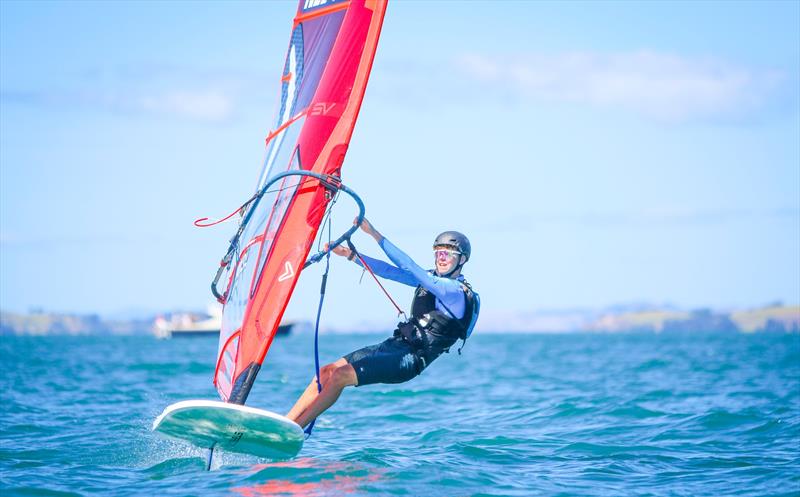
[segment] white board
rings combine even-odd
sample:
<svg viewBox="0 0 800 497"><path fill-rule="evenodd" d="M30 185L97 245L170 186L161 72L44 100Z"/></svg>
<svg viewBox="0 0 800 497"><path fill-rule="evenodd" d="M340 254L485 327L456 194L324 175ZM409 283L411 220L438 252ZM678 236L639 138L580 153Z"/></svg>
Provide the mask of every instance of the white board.
<svg viewBox="0 0 800 497"><path fill-rule="evenodd" d="M203 400L188 400L169 405L153 424L153 430L161 435L189 442L203 448L212 448L255 455L261 457L273 459L287 459L296 456L302 447L304 440L304 432L300 426L284 416L260 409L217 401Z"/></svg>

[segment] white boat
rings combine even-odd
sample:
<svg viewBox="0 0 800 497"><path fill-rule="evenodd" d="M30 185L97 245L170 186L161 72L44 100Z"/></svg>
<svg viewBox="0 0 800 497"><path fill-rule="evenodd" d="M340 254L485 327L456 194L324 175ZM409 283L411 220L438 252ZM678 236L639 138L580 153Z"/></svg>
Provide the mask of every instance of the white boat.
<svg viewBox="0 0 800 497"><path fill-rule="evenodd" d="M153 325L153 332L156 337L162 339L185 337L212 336L219 336L222 320L222 307L217 304L210 304L207 308L207 316L196 313L176 313L167 318L160 316L156 319ZM289 321L281 323L276 333L278 335L288 335L301 323Z"/></svg>

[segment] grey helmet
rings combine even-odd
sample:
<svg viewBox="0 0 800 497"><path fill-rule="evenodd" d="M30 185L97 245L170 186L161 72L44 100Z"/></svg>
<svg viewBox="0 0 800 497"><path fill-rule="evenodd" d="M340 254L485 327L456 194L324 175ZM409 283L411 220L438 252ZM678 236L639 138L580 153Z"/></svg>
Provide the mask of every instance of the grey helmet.
<svg viewBox="0 0 800 497"><path fill-rule="evenodd" d="M466 257L466 260L469 260L471 253L471 245L467 237L462 233L455 231L445 231L436 237L434 244L434 248L440 246L448 246L457 250Z"/></svg>

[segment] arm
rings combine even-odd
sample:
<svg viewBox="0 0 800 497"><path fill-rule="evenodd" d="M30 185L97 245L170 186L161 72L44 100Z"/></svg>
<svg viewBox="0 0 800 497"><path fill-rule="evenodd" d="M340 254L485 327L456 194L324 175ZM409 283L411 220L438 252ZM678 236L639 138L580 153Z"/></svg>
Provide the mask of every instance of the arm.
<svg viewBox="0 0 800 497"><path fill-rule="evenodd" d="M375 275L401 283L410 286L417 286L418 282L413 275L397 267L380 260L364 255L359 252L359 254ZM337 255L348 258L360 266L365 267L362 263L349 248L340 245L334 248L332 252Z"/></svg>
<svg viewBox="0 0 800 497"><path fill-rule="evenodd" d="M373 272L378 276L388 279L410 286L417 286L417 281L412 274L399 268L380 260L369 257L363 254L359 253L360 256ZM359 259L355 257L354 262L363 267L363 265Z"/></svg>
<svg viewBox="0 0 800 497"><path fill-rule="evenodd" d="M455 318L463 317L466 305L464 293L461 283L454 279L440 277L430 273L419 266L407 255L382 236L379 244L391 261L397 265L399 269L412 275L416 282L428 290L453 313ZM446 308L441 310L447 312Z"/></svg>

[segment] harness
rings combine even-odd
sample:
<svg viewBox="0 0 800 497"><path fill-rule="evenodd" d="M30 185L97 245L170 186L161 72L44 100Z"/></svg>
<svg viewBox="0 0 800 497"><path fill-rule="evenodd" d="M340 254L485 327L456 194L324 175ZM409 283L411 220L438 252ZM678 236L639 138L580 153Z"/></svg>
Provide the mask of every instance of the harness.
<svg viewBox="0 0 800 497"><path fill-rule="evenodd" d="M399 324L397 332L403 339L414 347L417 352L438 352L436 355L442 351L449 352L449 347L459 339L463 340L462 346L458 349L459 355L473 329L479 313L480 303L478 294L473 291L471 285L463 279L457 281L462 285L466 300L465 312L463 318L456 318L454 313L443 302L439 301L446 312L439 311L436 307L437 297L422 286L417 286L411 306L411 318L407 321Z"/></svg>

